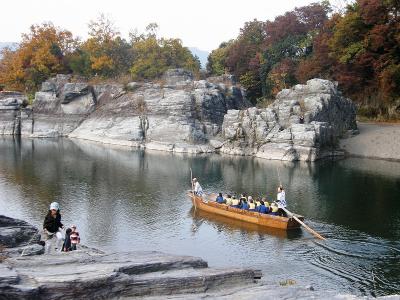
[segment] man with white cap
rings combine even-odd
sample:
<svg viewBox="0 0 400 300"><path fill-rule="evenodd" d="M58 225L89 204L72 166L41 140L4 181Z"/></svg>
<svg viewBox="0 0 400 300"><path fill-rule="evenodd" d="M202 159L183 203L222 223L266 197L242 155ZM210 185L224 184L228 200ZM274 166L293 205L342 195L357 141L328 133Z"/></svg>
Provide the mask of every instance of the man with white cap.
<svg viewBox="0 0 400 300"><path fill-rule="evenodd" d="M193 178L194 194L201 197L203 195L203 191L201 186L198 181L197 178Z"/></svg>
<svg viewBox="0 0 400 300"><path fill-rule="evenodd" d="M62 235L59 228L63 228L63 224L61 222L61 217L59 204L56 202L51 202L49 210L44 220L43 225L44 235L44 239L46 243L45 247L46 253L50 253L53 243L55 243L55 248L59 250L61 249Z"/></svg>

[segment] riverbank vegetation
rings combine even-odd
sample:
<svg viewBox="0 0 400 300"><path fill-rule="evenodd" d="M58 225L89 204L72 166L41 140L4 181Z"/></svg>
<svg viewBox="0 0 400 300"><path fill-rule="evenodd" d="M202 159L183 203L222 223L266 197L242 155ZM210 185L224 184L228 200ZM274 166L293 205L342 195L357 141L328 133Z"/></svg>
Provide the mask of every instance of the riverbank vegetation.
<svg viewBox="0 0 400 300"><path fill-rule="evenodd" d="M277 17L272 21L261 21L255 20L245 23L236 39L223 43L209 55L207 68L210 73L217 75L227 72L235 74L246 89L251 100L259 105L275 96L280 90L316 77L337 81L340 89L358 105L358 111L361 116L374 119L400 119L400 2L393 0L356 0L342 11L334 11L328 2L324 1L295 9Z"/></svg>
<svg viewBox="0 0 400 300"><path fill-rule="evenodd" d="M6 49L2 52L2 58L0 62L0 85L5 89L11 89L31 93L35 92L43 81L58 73L68 73L94 80L118 79L128 76L130 80L143 80L159 78L168 68L185 68L197 74L200 68L200 63L197 57L193 56L188 48L184 47L179 39L173 38L168 39L157 37L158 26L154 23L148 25L144 33L132 31L129 36L129 41L123 38L110 20L102 15L89 23L88 39L82 40L75 37L70 31L59 28L50 23L46 23L39 25L32 25L29 32L22 35L22 41L16 50Z"/></svg>
<svg viewBox="0 0 400 300"><path fill-rule="evenodd" d="M234 39L223 43L208 56L207 74L211 76L229 73L236 75L239 82L247 91L248 98L257 106L264 106L271 102L280 90L316 77L337 81L343 93L357 103L359 118L370 120L400 120L400 3L396 0L355 0L343 10L333 9L327 0L294 9L269 21L255 20L245 23L238 36ZM149 24L144 33L131 32L128 39L123 38L110 20L102 15L89 23L88 37L85 41L74 37L70 31L59 28L50 23L32 25L29 32L22 35L22 41L16 50L8 49L3 50L0 62L0 88L18 90L32 95L44 80L58 73L68 73L94 81L115 80L122 82L159 79L168 68L186 68L196 75L200 75L200 62L179 39L157 37L157 23Z"/></svg>

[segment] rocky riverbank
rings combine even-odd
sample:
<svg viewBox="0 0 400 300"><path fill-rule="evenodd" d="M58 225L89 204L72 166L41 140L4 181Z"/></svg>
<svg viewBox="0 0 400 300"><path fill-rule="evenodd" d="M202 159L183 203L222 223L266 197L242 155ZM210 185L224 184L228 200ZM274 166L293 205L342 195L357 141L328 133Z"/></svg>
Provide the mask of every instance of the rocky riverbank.
<svg viewBox="0 0 400 300"><path fill-rule="evenodd" d="M248 269L233 268L219 269L209 268L207 262L197 257L171 255L154 251L136 252L104 253L95 249L81 247L76 251L64 253L43 254L43 246L39 245L39 232L37 228L23 221L0 216L0 243L2 247L2 263L0 263L0 299L108 299L124 297L159 295L170 295L188 293L198 293L254 284L261 275L259 271Z"/></svg>
<svg viewBox="0 0 400 300"><path fill-rule="evenodd" d="M329 156L343 154L337 151L338 140L344 135L356 132L355 113L355 106L350 100L343 97L335 84L327 80L315 79L309 80L306 85L297 85L291 89L282 90L273 104L263 109L254 108L246 99L246 92L237 84L232 76L211 77L206 80L195 81L190 73L180 69L174 69L166 72L162 80L156 83L146 83L132 82L124 86L120 84L104 84L92 85L83 81L76 81L68 75L59 75L43 83L41 90L37 92L32 107L26 107L27 102L24 95L16 93L0 93L0 135L20 135L24 137L57 137L62 136L112 144L183 153L203 153L218 152L234 155L249 155L269 159L293 161L297 160L312 161Z"/></svg>

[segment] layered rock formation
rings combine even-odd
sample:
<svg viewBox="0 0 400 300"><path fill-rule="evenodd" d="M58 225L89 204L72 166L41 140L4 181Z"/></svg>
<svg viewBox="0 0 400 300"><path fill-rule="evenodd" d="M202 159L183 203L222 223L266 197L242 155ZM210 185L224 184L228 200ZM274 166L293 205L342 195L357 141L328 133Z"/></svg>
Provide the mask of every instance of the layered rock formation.
<svg viewBox="0 0 400 300"><path fill-rule="evenodd" d="M335 155L337 142L339 138L349 130L356 130L357 126L355 121L356 113L355 107L351 100L345 98L337 89L336 85L328 80L314 79L308 81L306 85L297 85L290 89L282 90L277 96L275 101L267 108L259 109L254 107L244 110L229 110L224 119L222 137L226 141L221 150L222 153L245 155L252 155L262 158L293 161L297 160L312 161L327 155Z"/></svg>
<svg viewBox="0 0 400 300"><path fill-rule="evenodd" d="M22 93L16 92L0 92L0 135L19 135L21 130L21 111L28 101L26 97Z"/></svg>
<svg viewBox="0 0 400 300"><path fill-rule="evenodd" d="M42 254L44 253L44 247L39 244L40 239L40 235L38 229L30 224L24 221L15 219L0 215L0 246L4 248L0 250L5 257L24 256L28 256Z"/></svg>
<svg viewBox="0 0 400 300"><path fill-rule="evenodd" d="M146 83L132 82L124 86L120 84L109 84L91 85L81 81L73 82L69 75L59 75L43 83L40 91L36 93L32 109L19 109L19 102L2 101L5 103L17 103L11 109L7 108L6 113L0 114L0 134L11 134L32 137L53 137L64 136L100 142L158 150L195 153L216 152L237 155L251 155L268 159L313 161L322 157L336 155L337 140L349 130L356 131L355 114L355 106L339 92L335 84L327 80L315 79L308 81L306 85L297 85L291 89L284 90L279 93L275 102L263 109L252 107L245 97L245 91L238 86L232 76L211 77L207 80L195 81L191 73L180 69L168 70L160 82L154 83Z"/></svg>
<svg viewBox="0 0 400 300"><path fill-rule="evenodd" d="M254 284L256 278L260 278L260 272L249 269L230 268L222 269L208 268L207 262L197 257L170 255L154 251L140 252L104 253L86 248L70 252L47 255L23 256L19 255L10 257L9 253L18 253L12 249L23 244L35 244L31 237L37 235L37 229L23 221L0 216L0 243L5 249L1 254L7 258L0 264L0 299L111 299L125 297L209 292L235 286L242 286L248 284Z"/></svg>

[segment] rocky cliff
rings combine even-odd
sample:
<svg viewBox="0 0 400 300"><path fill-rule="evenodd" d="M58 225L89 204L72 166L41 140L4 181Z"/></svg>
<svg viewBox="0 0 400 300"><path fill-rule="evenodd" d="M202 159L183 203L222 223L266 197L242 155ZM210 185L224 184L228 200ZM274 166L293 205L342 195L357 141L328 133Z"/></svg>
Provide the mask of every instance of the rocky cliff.
<svg viewBox="0 0 400 300"><path fill-rule="evenodd" d="M120 84L103 84L91 85L82 81L74 81L69 75L59 75L43 83L40 91L36 93L32 108L23 108L23 95L18 95L12 98L0 95L0 134L20 135L30 137L53 137L64 136L106 143L166 151L196 153L218 152L237 155L252 155L268 159L313 161L322 157L335 154L335 149L338 139L349 130L356 130L355 117L355 107L350 100L343 97L333 82L314 78L305 85L297 85L291 89L284 90L279 93L275 102L265 109L254 108L246 99L245 93L231 76L212 77L206 80L195 81L189 72L179 69L168 70L160 82L144 83L132 82L124 86Z"/></svg>
<svg viewBox="0 0 400 300"><path fill-rule="evenodd" d="M355 133L357 129L356 120L356 111L353 103L342 95L335 84L327 80L317 79L308 80L307 85L297 85L290 89L282 90L277 96L275 101L267 108L259 109L254 107L243 110L230 110L224 118L222 136L225 143L221 150L222 153L245 155L253 155L261 158L293 161L298 160L313 161L325 156L335 155L336 153L338 139L350 132Z"/></svg>

